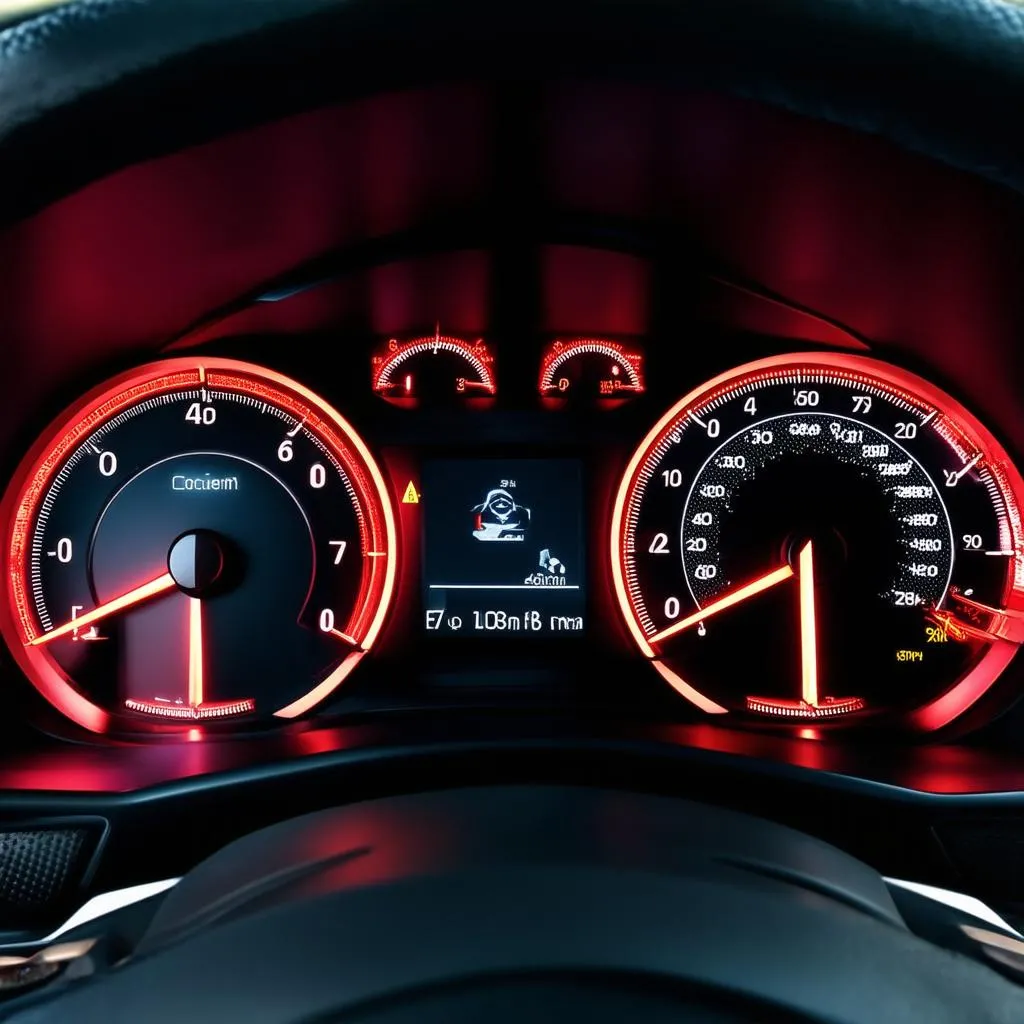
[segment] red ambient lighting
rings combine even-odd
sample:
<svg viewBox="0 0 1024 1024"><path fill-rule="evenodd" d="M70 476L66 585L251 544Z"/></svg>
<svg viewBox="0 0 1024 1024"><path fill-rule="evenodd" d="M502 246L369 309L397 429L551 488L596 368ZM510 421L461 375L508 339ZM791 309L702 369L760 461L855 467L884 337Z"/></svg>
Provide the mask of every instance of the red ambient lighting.
<svg viewBox="0 0 1024 1024"><path fill-rule="evenodd" d="M49 651L49 642L140 602L158 599L175 586L169 574L161 575L49 632L41 628L32 594L28 559L42 501L69 458L99 427L138 404L167 393L202 386L245 394L291 414L313 433L343 468L356 496L361 548L373 556L364 558L358 593L349 622L339 624L339 632L356 647L327 678L302 697L273 713L290 719L312 708L334 691L373 645L382 628L394 594L397 568L397 529L388 487L368 449L350 425L311 390L271 370L236 360L213 358L174 358L128 371L97 387L72 405L34 444L16 472L0 511L7 526L7 560L6 600L0 607L0 630L20 667L42 696L72 721L94 732L109 732L114 725L110 714L83 694ZM220 702L203 700L201 619L193 615L190 624L190 704L176 705L126 699L126 706L160 721L194 727L196 720L212 720L254 710L249 699Z"/></svg>

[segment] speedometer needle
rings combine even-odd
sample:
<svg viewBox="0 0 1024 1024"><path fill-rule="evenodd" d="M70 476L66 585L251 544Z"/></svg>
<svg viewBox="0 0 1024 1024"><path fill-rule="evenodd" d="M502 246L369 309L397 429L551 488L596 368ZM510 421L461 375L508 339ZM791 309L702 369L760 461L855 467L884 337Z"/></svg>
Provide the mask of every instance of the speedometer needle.
<svg viewBox="0 0 1024 1024"><path fill-rule="evenodd" d="M817 640L812 542L808 541L800 551L798 561L800 621L802 685L802 695L804 702L812 707L818 707L817 650Z"/></svg>
<svg viewBox="0 0 1024 1024"><path fill-rule="evenodd" d="M188 699L191 706L197 708L203 704L204 691L203 670L203 649L202 604L199 598L191 597L189 601L189 661L188 684Z"/></svg>
<svg viewBox="0 0 1024 1024"><path fill-rule="evenodd" d="M161 575L47 632L42 634L29 642L28 646L40 646L72 633L76 630L87 627L109 616L143 602L174 588L177 584L173 576L169 572Z"/></svg>
<svg viewBox="0 0 1024 1024"><path fill-rule="evenodd" d="M789 565L785 565L738 588L660 632L648 638L648 642L652 644L666 640L717 614L775 586L793 577L793 570Z"/></svg>

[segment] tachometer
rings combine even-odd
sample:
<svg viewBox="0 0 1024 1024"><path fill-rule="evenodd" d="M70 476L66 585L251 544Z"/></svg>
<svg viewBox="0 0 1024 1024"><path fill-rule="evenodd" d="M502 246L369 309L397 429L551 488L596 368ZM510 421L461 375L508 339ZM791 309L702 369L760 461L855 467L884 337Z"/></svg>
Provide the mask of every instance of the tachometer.
<svg viewBox="0 0 1024 1024"><path fill-rule="evenodd" d="M35 687L66 715L91 730L146 729L295 718L335 690L372 645L382 626L395 584L395 521L386 485L364 443L338 413L300 384L257 366L225 359L172 359L125 373L88 394L48 429L20 466L5 501L9 569L2 633Z"/></svg>
<svg viewBox="0 0 1024 1024"><path fill-rule="evenodd" d="M920 729L936 729L958 716L989 688L1024 640L1024 483L1002 446L972 415L951 397L913 374L872 359L843 353L776 356L725 373L680 400L649 433L631 460L618 492L612 531L612 565L618 599L635 640L669 683L706 712L740 712L763 720L855 722L877 712L896 713Z"/></svg>

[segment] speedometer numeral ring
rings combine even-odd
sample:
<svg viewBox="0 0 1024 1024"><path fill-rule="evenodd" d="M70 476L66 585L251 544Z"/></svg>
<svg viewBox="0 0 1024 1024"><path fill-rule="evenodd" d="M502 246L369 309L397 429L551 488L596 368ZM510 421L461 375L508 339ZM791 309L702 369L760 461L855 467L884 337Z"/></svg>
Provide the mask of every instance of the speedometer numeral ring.
<svg viewBox="0 0 1024 1024"><path fill-rule="evenodd" d="M1016 623L1016 609L1024 608L1024 542L1020 512L1024 491L1020 474L997 439L954 398L914 374L872 358L846 353L819 352L774 356L727 371L684 396L655 424L628 462L615 499L610 542L612 576L619 605L637 647L677 691L705 712L732 713L768 723L807 721L844 724L881 716L920 729L937 729L960 715L993 685L1019 643L1014 630L986 631L985 623Z"/></svg>

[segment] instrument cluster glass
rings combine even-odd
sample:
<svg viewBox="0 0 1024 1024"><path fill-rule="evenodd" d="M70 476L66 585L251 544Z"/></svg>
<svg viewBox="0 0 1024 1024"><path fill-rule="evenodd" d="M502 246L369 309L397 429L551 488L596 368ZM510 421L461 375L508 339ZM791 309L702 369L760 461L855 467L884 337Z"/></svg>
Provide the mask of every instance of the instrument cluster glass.
<svg viewBox="0 0 1024 1024"><path fill-rule="evenodd" d="M438 330L374 342L360 396L347 400L325 384L312 391L304 373L201 352L137 367L97 386L54 420L22 461L4 499L8 577L0 619L4 638L27 681L68 719L93 732L156 735L264 728L323 713L375 659L392 657L397 679L414 679L440 665L511 677L523 658L599 680L604 664L633 665L621 702L655 691L685 716L784 730L878 724L929 733L958 719L996 685L1024 640L1024 483L1008 452L985 426L952 396L916 374L866 355L827 351L781 354L736 366L704 382L674 381L639 339L560 335L522 351Z"/></svg>

